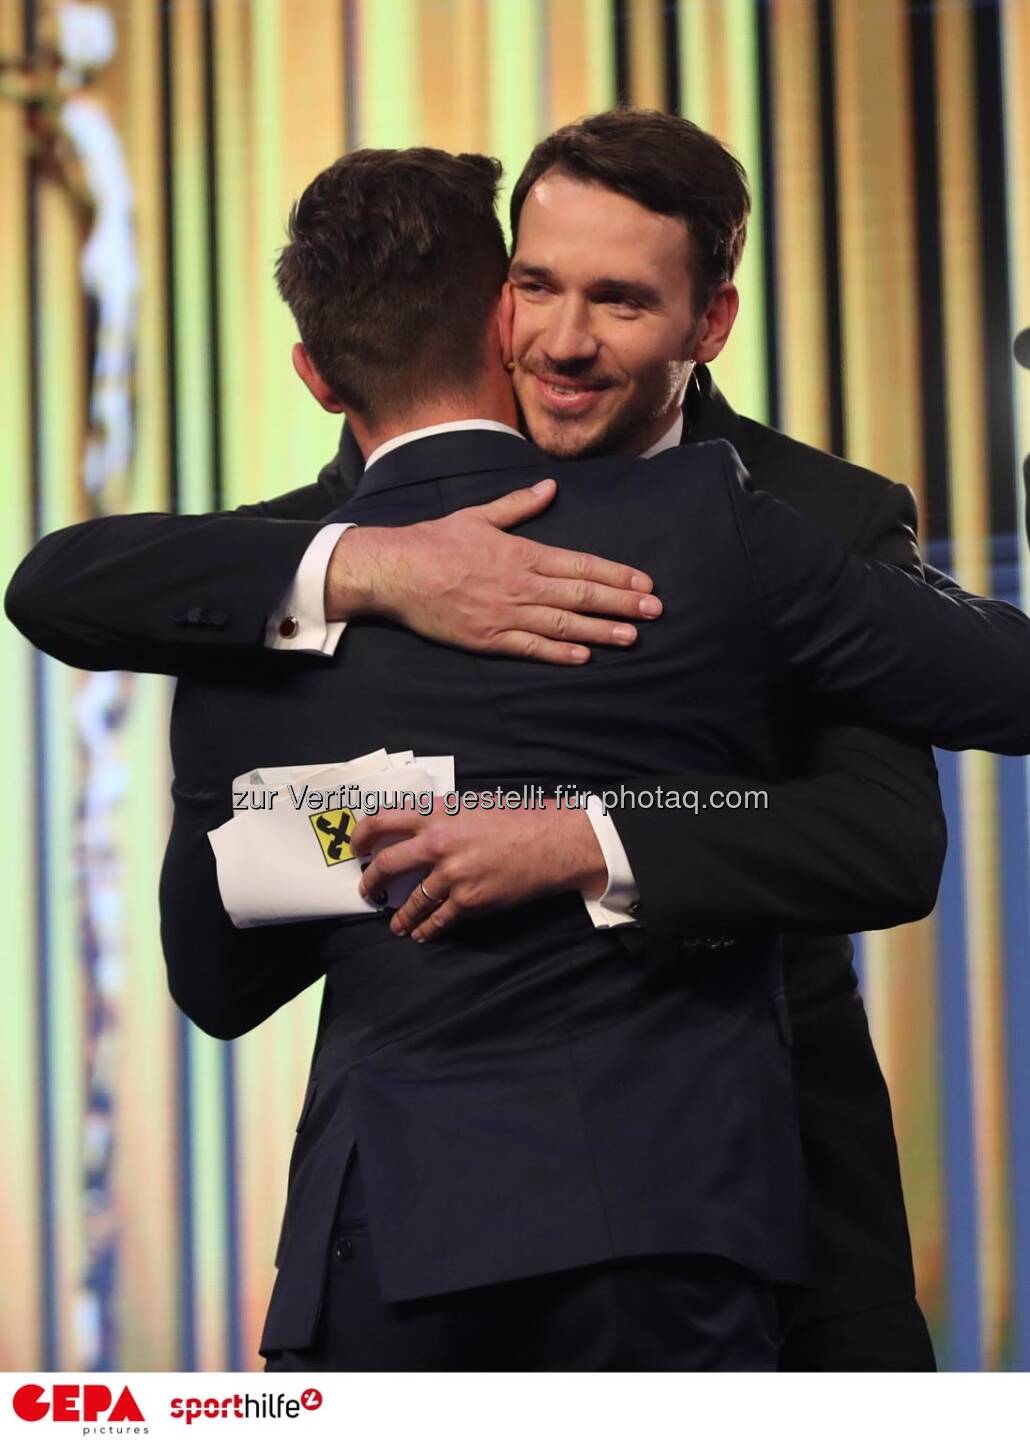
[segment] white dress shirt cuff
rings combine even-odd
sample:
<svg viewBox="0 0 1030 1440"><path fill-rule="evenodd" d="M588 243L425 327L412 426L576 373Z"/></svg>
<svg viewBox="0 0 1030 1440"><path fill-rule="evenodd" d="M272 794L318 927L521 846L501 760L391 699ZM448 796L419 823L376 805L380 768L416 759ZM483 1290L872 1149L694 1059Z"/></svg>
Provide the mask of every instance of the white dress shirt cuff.
<svg viewBox="0 0 1030 1440"><path fill-rule="evenodd" d="M272 649L333 655L346 625L344 621L328 622L325 613L325 585L328 568L337 541L352 525L348 523L335 523L324 526L309 545L279 607L270 616L266 627L265 646Z"/></svg>
<svg viewBox="0 0 1030 1440"><path fill-rule="evenodd" d="M626 852L613 821L606 813L599 796L589 795L586 812L608 869L608 885L601 897L597 899L583 897L590 918L596 928L608 928L634 922L638 906L639 892Z"/></svg>

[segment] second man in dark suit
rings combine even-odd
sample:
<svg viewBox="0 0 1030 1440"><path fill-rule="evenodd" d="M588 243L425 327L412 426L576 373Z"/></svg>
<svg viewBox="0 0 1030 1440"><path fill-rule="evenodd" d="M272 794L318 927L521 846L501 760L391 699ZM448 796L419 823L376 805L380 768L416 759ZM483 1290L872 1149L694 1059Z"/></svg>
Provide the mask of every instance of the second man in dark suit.
<svg viewBox="0 0 1030 1440"><path fill-rule="evenodd" d="M631 944L591 926L580 903L544 883L501 924L468 914L420 950L398 916L274 929L261 938L261 954L302 984L310 965L326 972L326 989L263 1348L273 1368L773 1368L778 1357L775 1282L801 1284L806 1274L801 1162L789 1062L790 1031L776 935L753 931L699 954ZM265 654L179 686L172 725L177 807L162 884L162 930L173 995L201 1020L211 994L239 1029L251 1013L224 983L228 946L207 833L230 815L233 775L267 765L306 764L376 748L455 753L459 789L532 784L600 790L631 766L643 789L677 767L775 777L790 772L798 724L816 694L844 711L956 746L980 743L1021 750L1030 745L1030 621L1001 606L987 647L979 605L954 602L892 566L868 566L777 501L751 491L732 447L717 441L634 461L620 457L557 463L558 501L526 528L554 546L578 543L654 576L667 610L628 651L605 650L589 666L551 667L505 657L481 659L417 636L397 622L356 614L329 662L286 669ZM277 274L303 336L295 364L317 399L346 407L369 462L354 498L338 517L368 535L487 502L555 464L520 437L496 324L504 245L492 210L497 166L480 156L358 151L317 177L297 205ZM448 906L465 877L408 812L387 822L402 838L371 868L402 868L427 843L432 868L419 888L423 915ZM658 298L675 283L687 236L681 219L667 216L649 283ZM512 849L527 853L517 809L504 819Z"/></svg>

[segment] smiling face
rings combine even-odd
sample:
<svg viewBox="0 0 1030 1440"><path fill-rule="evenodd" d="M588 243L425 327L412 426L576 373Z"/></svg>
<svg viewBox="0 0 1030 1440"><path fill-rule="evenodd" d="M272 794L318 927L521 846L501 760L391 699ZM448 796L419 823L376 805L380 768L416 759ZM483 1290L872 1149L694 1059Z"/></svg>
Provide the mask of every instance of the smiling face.
<svg viewBox="0 0 1030 1440"><path fill-rule="evenodd" d="M512 337L513 381L527 427L535 443L554 455L639 454L662 436L681 405L705 318L695 315L689 264L690 235L682 218L660 215L621 194L550 170L534 186L523 205L510 272L514 304Z"/></svg>

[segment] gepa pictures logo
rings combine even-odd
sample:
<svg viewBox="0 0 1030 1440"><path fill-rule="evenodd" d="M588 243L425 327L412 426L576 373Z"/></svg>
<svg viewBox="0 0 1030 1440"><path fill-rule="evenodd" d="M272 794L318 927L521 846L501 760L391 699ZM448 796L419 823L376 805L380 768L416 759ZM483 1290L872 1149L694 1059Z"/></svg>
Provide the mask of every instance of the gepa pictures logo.
<svg viewBox="0 0 1030 1440"><path fill-rule="evenodd" d="M30 1422L50 1419L56 1422L95 1423L102 1420L110 1423L143 1422L145 1418L129 1387L125 1385L116 1399L108 1386L96 1383L60 1383L45 1387L35 1383L22 1385L13 1395L12 1406L19 1419Z"/></svg>

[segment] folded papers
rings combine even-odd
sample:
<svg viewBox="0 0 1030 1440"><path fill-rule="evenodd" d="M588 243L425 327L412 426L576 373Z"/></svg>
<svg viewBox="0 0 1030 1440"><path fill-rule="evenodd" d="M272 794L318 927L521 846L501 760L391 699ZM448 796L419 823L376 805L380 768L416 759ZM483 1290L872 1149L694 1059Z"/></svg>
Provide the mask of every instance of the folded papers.
<svg viewBox="0 0 1030 1440"><path fill-rule="evenodd" d="M405 814L429 814L433 795L444 795L454 790L454 761L452 756L416 757L411 751L390 753L384 749L338 764L262 768L237 777L233 783L233 818L207 835L215 855L221 902L237 928L377 913L379 909L357 893L363 865L353 854L348 841L363 815L388 810L402 822ZM388 887L387 904L396 909L428 871L418 868L393 878ZM402 838L403 824L377 848Z"/></svg>

